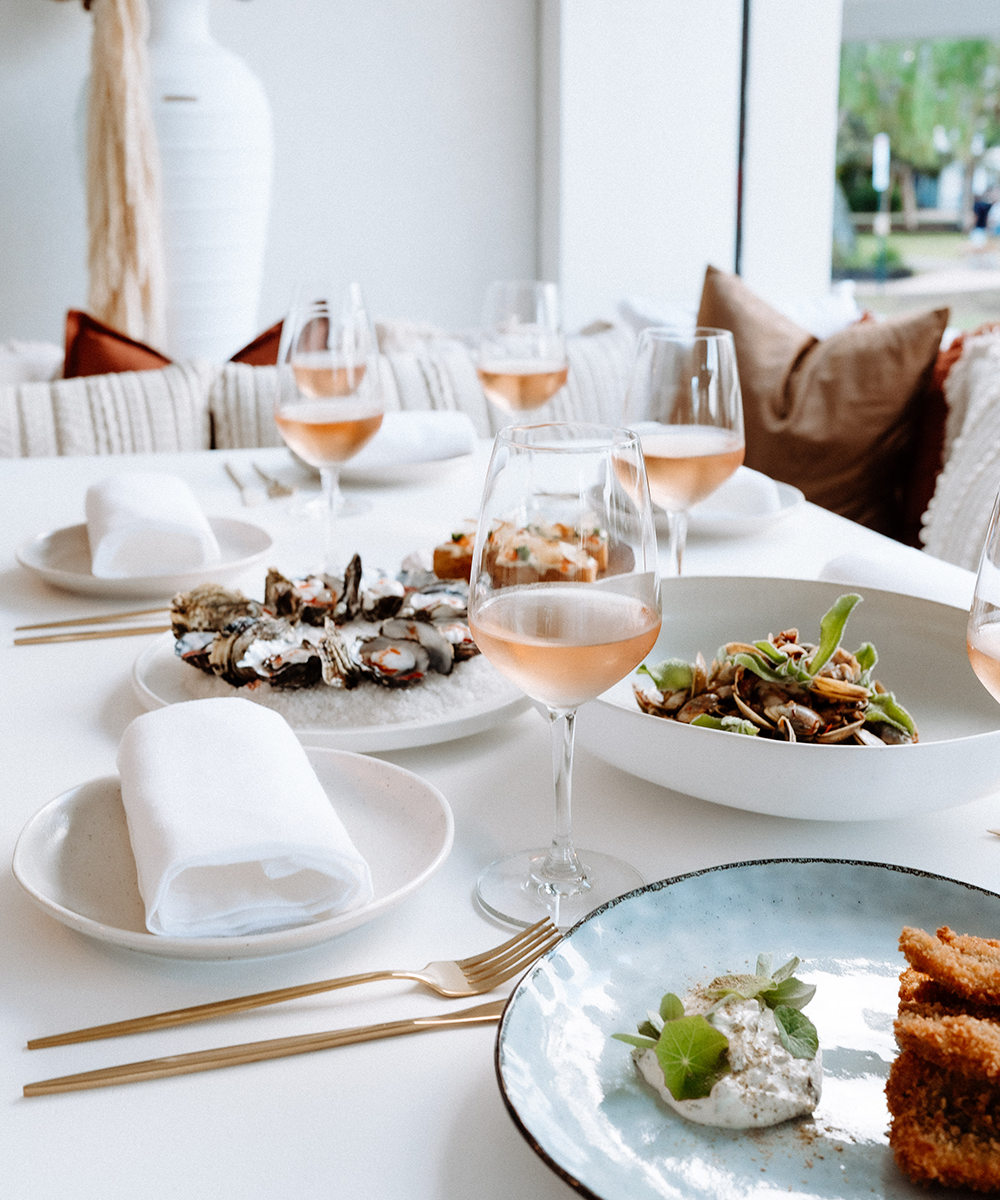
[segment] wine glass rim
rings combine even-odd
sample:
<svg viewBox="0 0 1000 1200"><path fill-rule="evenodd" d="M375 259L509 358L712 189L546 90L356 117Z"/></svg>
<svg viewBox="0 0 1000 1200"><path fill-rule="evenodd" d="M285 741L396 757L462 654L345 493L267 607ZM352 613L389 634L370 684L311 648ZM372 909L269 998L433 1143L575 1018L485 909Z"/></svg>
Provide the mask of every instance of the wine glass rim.
<svg viewBox="0 0 1000 1200"><path fill-rule="evenodd" d="M642 330L640 336L650 339L662 341L671 341L686 345L694 342L720 339L730 341L734 340L732 331L718 327L698 326L686 331L680 330L675 326L649 326Z"/></svg>
<svg viewBox="0 0 1000 1200"><path fill-rule="evenodd" d="M639 437L632 429L622 426L578 421L512 424L504 427L496 434L496 439L512 446L542 451L570 453L592 452L606 448L616 448L639 444ZM546 431L558 431L561 440L539 441Z"/></svg>

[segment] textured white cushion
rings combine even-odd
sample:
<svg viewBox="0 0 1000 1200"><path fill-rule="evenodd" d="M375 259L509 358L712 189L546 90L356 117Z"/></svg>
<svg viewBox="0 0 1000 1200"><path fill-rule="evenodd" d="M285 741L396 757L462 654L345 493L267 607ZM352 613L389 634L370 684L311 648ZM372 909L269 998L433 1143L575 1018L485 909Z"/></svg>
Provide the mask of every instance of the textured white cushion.
<svg viewBox="0 0 1000 1200"><path fill-rule="evenodd" d="M205 362L176 363L155 371L118 373L0 387L0 457L113 454L186 451L209 448L210 442L208 401L209 387L216 368Z"/></svg>
<svg viewBox="0 0 1000 1200"><path fill-rule="evenodd" d="M961 356L950 371L944 387L949 409L945 447L945 464L924 517L921 538L927 553L972 570L976 570L1000 480L1000 334L993 333L966 339Z"/></svg>
<svg viewBox="0 0 1000 1200"><path fill-rule="evenodd" d="M379 358L387 411L458 411L470 416L479 437L491 437L513 418L487 402L477 375L473 350L461 340L411 332L407 338L382 338L386 351ZM577 335L566 340L570 369L567 387L538 416L544 420L579 420L618 424L635 348L635 336L623 326L606 326L593 333ZM222 368L211 388L210 405L214 427L214 446L223 449L283 444L272 417L278 369L229 363Z"/></svg>

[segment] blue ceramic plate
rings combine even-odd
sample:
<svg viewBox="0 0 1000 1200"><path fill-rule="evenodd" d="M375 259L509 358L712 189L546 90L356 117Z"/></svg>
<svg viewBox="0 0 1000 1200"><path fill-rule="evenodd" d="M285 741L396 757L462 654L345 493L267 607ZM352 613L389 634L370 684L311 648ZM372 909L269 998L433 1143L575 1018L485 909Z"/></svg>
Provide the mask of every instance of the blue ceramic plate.
<svg viewBox="0 0 1000 1200"><path fill-rule="evenodd" d="M897 1006L898 975L906 964L896 946L904 924L934 930L942 925L984 936L1000 934L1000 896L953 880L893 866L859 862L797 859L734 864L650 885L606 905L577 925L516 988L498 1031L496 1063L501 1090L515 1122L539 1156L583 1195L604 1200L747 1200L789 1196L830 1200L892 1200L929 1195L897 1172L888 1143L884 1084L896 1050L892 1028ZM819 1030L824 1065L823 1098L813 1116L758 1131L730 1131L691 1124L670 1111L637 1074L627 1045L610 1038L613 1032L631 1032L667 990L679 994L724 972L753 972L759 952L773 952L776 966L795 954L804 961L795 974L818 987L806 1011Z"/></svg>

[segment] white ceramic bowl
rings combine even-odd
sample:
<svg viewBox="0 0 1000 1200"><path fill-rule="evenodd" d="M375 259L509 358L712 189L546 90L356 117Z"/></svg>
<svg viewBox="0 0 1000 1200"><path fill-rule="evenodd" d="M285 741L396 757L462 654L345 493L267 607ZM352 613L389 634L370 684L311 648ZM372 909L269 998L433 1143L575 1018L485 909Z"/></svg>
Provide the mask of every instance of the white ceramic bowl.
<svg viewBox="0 0 1000 1200"><path fill-rule="evenodd" d="M670 656L692 660L699 649L709 663L720 645L733 640L756 640L795 626L804 641L818 641L820 618L839 595L856 589L864 598L849 618L843 643L850 651L871 640L880 655L875 675L912 714L920 735L919 744L878 748L849 745L791 744L689 726L642 713L635 704L631 675L578 713L578 742L618 768L667 788L727 806L778 816L845 821L885 819L957 806L1000 790L1000 709L972 673L965 647L966 612L949 606L887 592L828 583L760 578L691 577L662 581L663 627L648 661L652 664Z"/></svg>

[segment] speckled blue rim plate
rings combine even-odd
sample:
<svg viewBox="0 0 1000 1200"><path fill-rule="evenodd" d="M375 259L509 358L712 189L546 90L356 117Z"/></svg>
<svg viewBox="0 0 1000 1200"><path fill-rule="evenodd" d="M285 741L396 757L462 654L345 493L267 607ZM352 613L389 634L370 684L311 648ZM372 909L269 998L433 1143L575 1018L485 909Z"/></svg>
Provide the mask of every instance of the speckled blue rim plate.
<svg viewBox="0 0 1000 1200"><path fill-rule="evenodd" d="M789 1195L820 1200L901 1200L929 1195L898 1172L888 1145L884 1083L896 1051L892 1026L897 1007L898 975L906 964L896 946L904 924L933 930L943 925L983 936L1000 935L1000 895L955 880L887 864L821 859L791 859L736 863L656 883L610 902L574 927L517 987L501 1021L496 1044L496 1072L507 1107L526 1140L552 1169L583 1195L601 1200L758 1200ZM804 960L796 975L818 985L807 1011L818 1029L824 1058L823 1097L813 1116L758 1131L729 1131L692 1125L670 1111L636 1073L627 1046L610 1038L613 1032L630 1032L666 991L680 992L726 971L753 971L758 952L773 951L776 965L795 955Z"/></svg>

